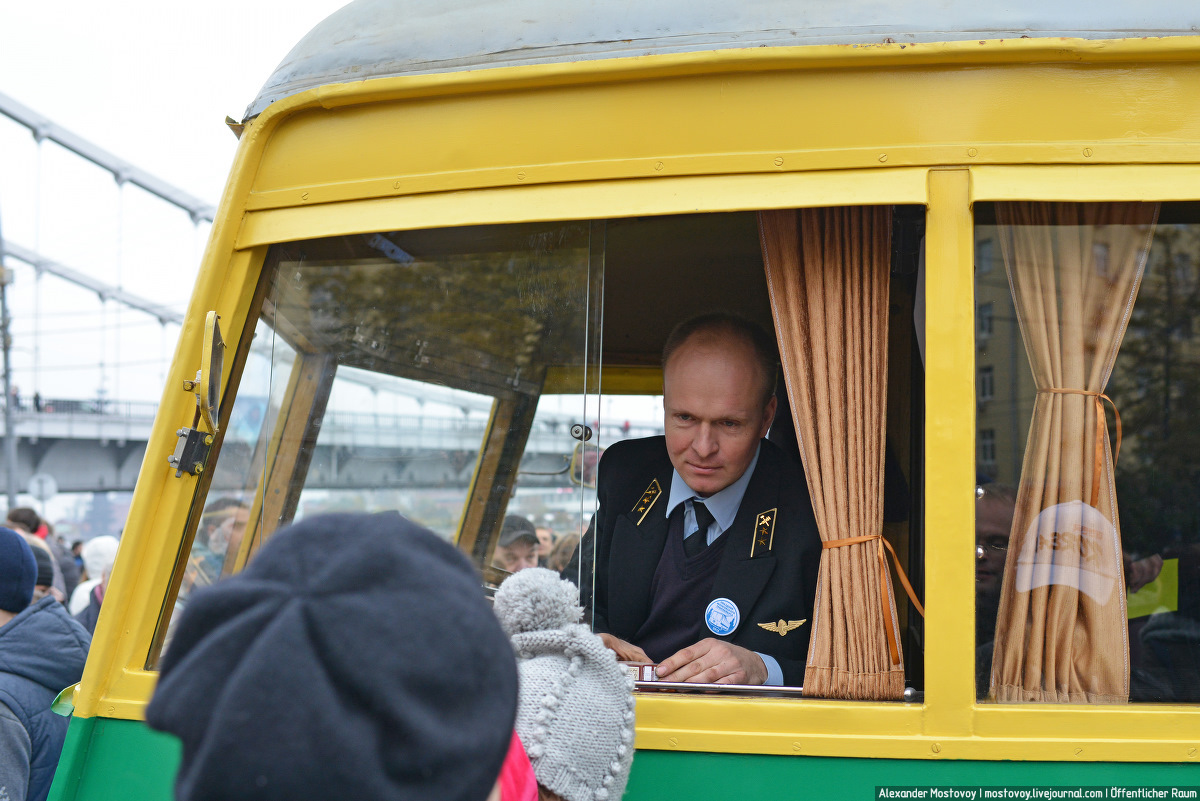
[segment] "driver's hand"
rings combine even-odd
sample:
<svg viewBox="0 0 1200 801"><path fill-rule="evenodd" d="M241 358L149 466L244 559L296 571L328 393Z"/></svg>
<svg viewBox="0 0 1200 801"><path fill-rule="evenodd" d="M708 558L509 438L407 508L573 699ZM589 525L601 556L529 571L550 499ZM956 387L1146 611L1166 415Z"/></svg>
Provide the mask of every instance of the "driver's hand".
<svg viewBox="0 0 1200 801"><path fill-rule="evenodd" d="M663 681L731 684L762 685L767 679L767 669L762 659L755 652L722 640L707 638L694 645L683 649L662 662L657 669L658 678Z"/></svg>
<svg viewBox="0 0 1200 801"><path fill-rule="evenodd" d="M602 633L598 635L602 640L604 645L615 652L618 660L625 661L648 663L652 661L641 648L607 633Z"/></svg>

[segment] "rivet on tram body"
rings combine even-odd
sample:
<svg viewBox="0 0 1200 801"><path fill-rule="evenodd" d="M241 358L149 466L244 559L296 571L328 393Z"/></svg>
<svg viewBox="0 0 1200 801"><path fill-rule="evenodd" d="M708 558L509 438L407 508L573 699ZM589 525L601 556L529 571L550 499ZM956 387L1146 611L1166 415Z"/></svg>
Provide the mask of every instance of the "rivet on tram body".
<svg viewBox="0 0 1200 801"><path fill-rule="evenodd" d="M1091 158L1093 154L1092 148L1084 148L1082 152L1085 157Z"/></svg>
<svg viewBox="0 0 1200 801"><path fill-rule="evenodd" d="M797 753L800 753L802 750L802 743L798 741L792 743L792 750Z"/></svg>
<svg viewBox="0 0 1200 801"><path fill-rule="evenodd" d="M1083 752L1083 748L1076 748L1074 751L1074 755L1077 756L1081 756Z"/></svg>
<svg viewBox="0 0 1200 801"><path fill-rule="evenodd" d="M977 156L978 152L976 148L968 148L967 154L970 158L974 158Z"/></svg>
<svg viewBox="0 0 1200 801"><path fill-rule="evenodd" d="M399 189L401 185L401 182L397 180L393 184L393 188L395 189Z"/></svg>
<svg viewBox="0 0 1200 801"><path fill-rule="evenodd" d="M783 165L784 161L785 160L781 157L775 157L774 162L775 166L779 167Z"/></svg>
<svg viewBox="0 0 1200 801"><path fill-rule="evenodd" d="M936 754L941 752L941 748L940 743L934 742L931 747L932 752Z"/></svg>
<svg viewBox="0 0 1200 801"><path fill-rule="evenodd" d="M520 181L524 181L527 175L523 172L518 172L517 175L517 179Z"/></svg>
<svg viewBox="0 0 1200 801"><path fill-rule="evenodd" d="M1188 749L1187 754L1189 758L1195 758L1197 755L1197 748L1193 747Z"/></svg>
<svg viewBox="0 0 1200 801"><path fill-rule="evenodd" d="M676 748L678 745L678 739L675 737L669 737L667 743L672 748Z"/></svg>
<svg viewBox="0 0 1200 801"><path fill-rule="evenodd" d="M309 192L303 192L301 196L302 200L306 200L305 201L309 199Z"/></svg>
<svg viewBox="0 0 1200 801"><path fill-rule="evenodd" d="M664 167L664 163L660 161L655 163L655 170L658 171L662 171Z"/></svg>
<svg viewBox="0 0 1200 801"><path fill-rule="evenodd" d="M882 163L887 161L888 157L886 153L879 155L878 161Z"/></svg>

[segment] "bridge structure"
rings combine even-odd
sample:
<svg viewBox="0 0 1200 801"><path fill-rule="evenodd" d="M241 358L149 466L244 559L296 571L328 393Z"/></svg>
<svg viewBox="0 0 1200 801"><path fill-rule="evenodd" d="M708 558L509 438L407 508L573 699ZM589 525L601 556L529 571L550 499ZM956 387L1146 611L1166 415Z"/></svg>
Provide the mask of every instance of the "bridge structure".
<svg viewBox="0 0 1200 801"><path fill-rule="evenodd" d="M411 415L332 410L324 416L305 487L315 489L404 489L467 486L487 428L487 420L477 415ZM41 398L35 403L25 398L10 406L17 449L16 484L27 487L49 475L57 492L131 491L146 457L167 471L169 452L147 454L147 443L157 409L155 403ZM568 431L573 418L559 414L536 417L526 447L519 480L523 486L569 486L567 474L575 442ZM602 442L663 433L661 425L602 425L596 434ZM237 489L221 486L221 472L214 475L215 489Z"/></svg>
<svg viewBox="0 0 1200 801"><path fill-rule="evenodd" d="M214 206L158 178L0 92L0 132L5 136L0 172L0 270L0 346L3 352L2 396L4 437L0 461L0 484L10 507L24 501L17 496L31 489L29 478L39 476L39 501L59 479L63 490L91 491L130 488L153 414L153 404L114 403L102 414L98 406L136 370L145 371L144 337L135 360L121 354L122 327L144 326L149 318L161 328L163 345L156 368L163 372L183 317L180 309L128 290L121 277L130 278L139 243L139 218L150 203L162 229L176 230L172 223L162 225L163 210L182 221L185 240L159 245L161 272L172 274L189 262L215 212ZM72 399L40 400L53 387L68 386L93 400ZM66 252L86 253L85 261L73 264L51 255ZM14 136L23 128L32 138L21 143ZM17 389L18 382L28 390L23 399Z"/></svg>
<svg viewBox="0 0 1200 801"><path fill-rule="evenodd" d="M91 493L132 490L144 459L168 471L167 453L147 453L147 443L157 409L156 401L120 398L112 389L137 384L127 373L146 369L145 361L122 362L119 332L99 330L109 343L95 367L49 365L63 347L53 344L54 324L44 322L43 278L57 282L48 292L57 293L60 285L91 298L101 321L114 320L117 327L153 322L165 332L162 353L150 371L163 373L183 319L182 307L131 290L122 279L134 274L135 215L125 207L156 203L185 222L173 241L157 243L149 258L157 274L172 268L158 262L168 254L179 257L194 271L203 237L216 212L214 206L146 172L0 93L0 124L30 133L36 169L31 187L7 211L34 209L33 221L11 236L9 226L0 226L0 331L4 360L2 396L4 435L0 463L0 486L12 507L25 492L41 500L53 493ZM426 386L417 404L446 411L415 415L326 410L305 487L328 489L463 487L469 482L485 433L489 402ZM62 252L40 221L44 196L56 188L44 186L42 162L65 155L79 166L109 177L116 196L91 201L93 206L116 205L115 232L89 234L94 242L110 238L117 243L106 264L73 263L48 253ZM538 414L528 441L519 481L528 486L561 486L569 483L568 468L576 441L569 436L571 423L584 422L560 413ZM17 302L32 324L15 336L9 308L14 276L36 289ZM599 442L661 433L660 423L600 427ZM70 380L56 384L79 390L80 398L48 390L47 372L71 370ZM348 375L338 379L367 385L374 392L405 395L389 384L372 385L369 374ZM0 191L17 171L0 155ZM161 381L141 380L147 397L159 397ZM227 437L223 457L243 446ZM77 238L80 232L72 225L59 233ZM56 190L76 194L74 181ZM222 473L216 472L213 487L221 490ZM81 350L91 343L78 340L69 346ZM0 222L7 210L0 204Z"/></svg>

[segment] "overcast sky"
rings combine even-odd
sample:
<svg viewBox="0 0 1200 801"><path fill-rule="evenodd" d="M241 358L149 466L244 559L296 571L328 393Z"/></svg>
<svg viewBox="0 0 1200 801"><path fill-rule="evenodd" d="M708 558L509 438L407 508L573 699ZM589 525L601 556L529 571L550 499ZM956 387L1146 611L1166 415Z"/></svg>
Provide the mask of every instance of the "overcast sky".
<svg viewBox="0 0 1200 801"><path fill-rule="evenodd" d="M0 2L0 92L129 162L213 205L218 202L238 141L224 123L226 115L238 119L279 62L304 34L345 2L336 0L208 0L203 4L139 0L105 3L51 0L43 3ZM27 130L0 116L0 230L7 240L181 312L190 294L208 226L194 227L186 216L131 186L119 189L107 174L52 144L37 148ZM102 305L94 295L47 275L37 282L31 269L10 258L15 280L10 290L15 381L26 398L39 388L43 397L95 397L158 400L164 368L174 349L178 329L114 304Z"/></svg>
<svg viewBox="0 0 1200 801"><path fill-rule="evenodd" d="M161 0L122 0L118 3L99 3L80 0L48 0L42 3L0 2L0 91L145 169L215 204L237 142L223 122L226 115L237 119L290 48L317 23L346 3L342 0L209 0L202 3L165 2Z"/></svg>
<svg viewBox="0 0 1200 801"><path fill-rule="evenodd" d="M238 141L224 123L226 116L239 119L274 69L304 34L344 4L346 0L212 0L189 4L161 0L122 0L118 3L50 0L40 3L0 0L0 91L62 127L214 206L219 200ZM26 129L0 115L0 231L6 240L182 313L186 307L209 228L193 225L185 214L133 187L119 188L107 173L51 143L39 147ZM7 294L12 320L14 380L27 404L37 389L43 398L97 398L157 402L179 330L51 276L36 278L33 269L9 256L6 262L15 279ZM656 419L662 412L656 401L608 400L605 419ZM61 495L50 506L68 503Z"/></svg>
<svg viewBox="0 0 1200 801"><path fill-rule="evenodd" d="M0 91L46 118L211 204L217 204L238 142L223 119L239 119L277 65L306 33L345 3L339 0L207 0L203 4L140 0L106 3L49 0L44 3L0 2ZM27 130L0 115L0 229L6 240L182 312L190 295L208 229L194 226L185 214L131 186L119 189L108 174L51 143L38 148ZM45 397L158 401L179 329L114 303L101 304L95 295L47 275L36 281L32 269L9 257L15 280L8 293L12 316L14 379L25 399L38 390Z"/></svg>

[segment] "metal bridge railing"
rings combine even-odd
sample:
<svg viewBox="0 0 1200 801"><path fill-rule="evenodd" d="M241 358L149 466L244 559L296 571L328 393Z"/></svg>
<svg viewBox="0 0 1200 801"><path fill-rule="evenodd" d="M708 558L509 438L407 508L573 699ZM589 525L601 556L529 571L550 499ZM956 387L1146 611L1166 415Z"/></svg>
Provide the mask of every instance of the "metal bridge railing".
<svg viewBox="0 0 1200 801"><path fill-rule="evenodd" d="M14 413L21 414L66 415L88 415L112 417L127 419L153 419L157 411L158 403L146 401L123 401L100 399L77 399L41 398L36 396L32 398L22 397L17 398L10 404ZM0 409L5 406L0 400Z"/></svg>
<svg viewBox="0 0 1200 801"><path fill-rule="evenodd" d="M457 434L477 433L481 435L488 423L482 418L401 414L382 414L360 411L334 410L328 412L321 423L325 429L441 432ZM48 398L20 396L10 399L12 411L25 420L38 415L54 418L70 415L136 420L149 423L156 415L158 403L150 401L127 401L121 400ZM597 434L603 442L663 434L662 425L640 423L634 424L601 423ZM555 419L535 419L533 434L569 436L569 424ZM0 397L0 410L6 406Z"/></svg>

